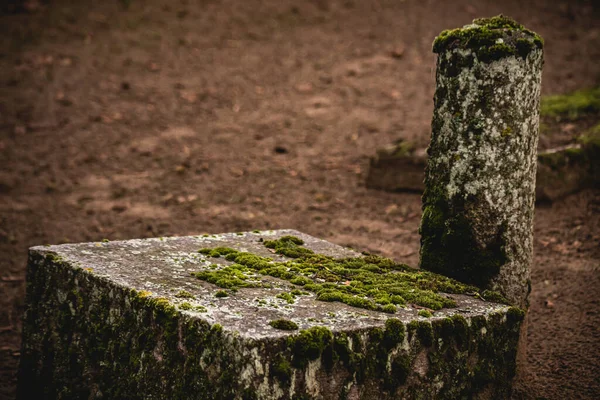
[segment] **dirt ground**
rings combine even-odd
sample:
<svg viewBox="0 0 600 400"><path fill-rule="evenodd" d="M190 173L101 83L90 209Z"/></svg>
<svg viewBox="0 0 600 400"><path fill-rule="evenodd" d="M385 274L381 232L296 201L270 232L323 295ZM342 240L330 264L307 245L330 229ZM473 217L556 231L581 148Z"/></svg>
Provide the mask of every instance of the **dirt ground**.
<svg viewBox="0 0 600 400"><path fill-rule="evenodd" d="M335 0L203 1L168 0L74 1L54 0L49 3L26 1L26 12L0 15L0 332L0 398L13 398L19 353L27 247L39 244L224 232L271 228L294 228L325 239L415 265L418 259L420 195L369 191L363 186L369 159L376 149L401 137L427 141L431 123L435 57L430 42L441 30L464 25L475 17L508 14L542 35L546 41L543 94L561 93L600 84L600 7L592 1L525 1ZM537 209L535 228L535 257L526 351L519 366L515 399L598 399L600 390L600 191L591 189Z"/></svg>

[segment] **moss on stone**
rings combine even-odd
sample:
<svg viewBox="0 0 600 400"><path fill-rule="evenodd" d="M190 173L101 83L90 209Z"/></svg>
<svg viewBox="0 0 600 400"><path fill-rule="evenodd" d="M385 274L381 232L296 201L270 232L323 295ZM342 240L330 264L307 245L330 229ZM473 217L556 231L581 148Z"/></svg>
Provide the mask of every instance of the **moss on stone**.
<svg viewBox="0 0 600 400"><path fill-rule="evenodd" d="M411 157L415 152L417 148L417 144L413 141L403 139L399 139L399 140L392 144L384 148L376 150L378 157L383 158L398 158Z"/></svg>
<svg viewBox="0 0 600 400"><path fill-rule="evenodd" d="M484 316L472 317L471 322L459 315L444 319L444 334L434 325L411 324L407 333L406 325L397 318L388 318L384 326L335 333L324 327L315 327L289 337L283 333L257 340L210 323L181 310L188 307L179 300L170 301L147 292L127 289L104 278L74 268L59 257L49 257L43 266L36 264L28 270L28 310L24 323L25 345L23 349L21 380L29 383L20 398L128 398L136 400L150 397L219 400L229 399L308 398L348 395L348 388L358 385L365 398L430 398L433 392L438 399L470 398L493 391L500 397L508 397L510 379L514 373L514 351L522 314L518 309L493 313L488 320ZM384 273L394 266L393 262L382 262L376 265ZM326 289L336 282L323 282L320 287ZM298 287L295 296L302 295L303 289ZM65 301L56 293L67 293ZM362 264L348 261L358 269ZM426 375L421 374L424 359Z"/></svg>
<svg viewBox="0 0 600 400"><path fill-rule="evenodd" d="M406 330L404 325L399 319L391 318L386 320L385 324L385 328L383 340L383 344L390 349L402 343L404 339Z"/></svg>
<svg viewBox="0 0 600 400"><path fill-rule="evenodd" d="M274 320L269 322L269 325L276 329L283 330L287 330L289 331L294 330L298 330L298 325L294 322L290 320L284 319L277 319L279 320Z"/></svg>
<svg viewBox="0 0 600 400"><path fill-rule="evenodd" d="M293 236L284 236L280 238L275 240L268 240L263 242L266 248L274 249L276 253L292 258L297 258L315 253L311 250L303 247L300 247L305 243L300 239Z"/></svg>
<svg viewBox="0 0 600 400"><path fill-rule="evenodd" d="M484 290L481 294L480 296L485 300L504 304L509 304L509 301L503 296L499 293L495 291L489 290Z"/></svg>
<svg viewBox="0 0 600 400"><path fill-rule="evenodd" d="M397 309L397 307L392 304L386 304L381 307L381 311L387 313L392 314L396 313Z"/></svg>
<svg viewBox="0 0 600 400"><path fill-rule="evenodd" d="M494 238L487 243L480 243L477 238L472 225L465 213L464 198L456 197L451 201L447 198L443 190L436 190L426 189L423 195L423 212L421 224L419 229L421 236L421 267L433 272L445 275L466 283L481 287L485 287L493 277L497 275L501 266L507 261L506 248L506 243L503 229L499 229Z"/></svg>
<svg viewBox="0 0 600 400"><path fill-rule="evenodd" d="M474 19L473 24L460 28L443 31L435 40L433 44L433 51L440 54L446 50L459 49L468 49L473 51L481 62L488 63L509 56L517 56L525 58L534 50L543 48L543 41L540 36L531 31L526 29L511 18L500 15L490 18Z"/></svg>
<svg viewBox="0 0 600 400"><path fill-rule="evenodd" d="M279 249L285 252L292 250L293 260L281 262L257 255L228 248L202 249L200 253L215 257L223 256L234 264L219 267L213 270L193 273L197 278L231 290L247 287L257 287L261 286L260 275L267 275L285 280L317 295L317 300L330 302L337 301L355 307L391 313L395 313L399 305L414 304L436 310L446 307L453 307L456 303L451 299L444 296L438 292L468 294L474 294L478 292L477 288L459 282L430 272L413 269L403 264L397 264L389 259L370 255L362 257L334 258L315 253L303 247L300 239L290 236L264 242L266 247ZM293 303L296 295L292 292L276 295L289 303Z"/></svg>
<svg viewBox="0 0 600 400"><path fill-rule="evenodd" d="M290 382L293 372L292 367L290 361L280 356L272 363L271 369L272 367L273 374L276 378L280 380L283 384L287 384Z"/></svg>
<svg viewBox="0 0 600 400"><path fill-rule="evenodd" d="M425 318L429 318L433 316L433 314L428 310L423 309L418 311L418 316L425 317Z"/></svg>
<svg viewBox="0 0 600 400"><path fill-rule="evenodd" d="M543 117L553 117L570 120L575 120L587 115L600 113L600 87L584 89L567 94L561 95L545 96L541 98L540 115Z"/></svg>
<svg viewBox="0 0 600 400"><path fill-rule="evenodd" d="M34 336L38 335L31 328L43 329L50 335L50 339L42 342L30 341L25 345L20 375L20 381L29 383L20 387L19 398L125 398L137 400L156 395L160 398L189 398L189 394L205 399L234 398L235 390L227 381L238 367L223 352L222 330L219 326L186 317L168 299L154 296L149 292L124 288L74 268L57 257L48 257L46 267L35 268L29 275L30 283L39 290L28 294L39 306L29 312L27 318L30 328L25 328ZM211 363L222 377L211 382L206 372L200 366L203 351L209 348L212 355ZM41 373L33 372L33 364L41 362L46 363ZM51 293L68 292L64 302ZM179 309L188 309L189 303L181 303Z"/></svg>
<svg viewBox="0 0 600 400"><path fill-rule="evenodd" d="M180 290L175 296L175 297L180 298L194 298L194 296L192 294L185 290Z"/></svg>
<svg viewBox="0 0 600 400"><path fill-rule="evenodd" d="M508 322L513 325L520 324L523 320L525 316L525 310L522 309L517 307L510 307L507 312L506 314Z"/></svg>
<svg viewBox="0 0 600 400"><path fill-rule="evenodd" d="M289 304L293 304L295 301L295 296L289 293L281 293L277 295L276 296L276 297L286 301Z"/></svg>
<svg viewBox="0 0 600 400"><path fill-rule="evenodd" d="M432 324L427 321L411 321L408 325L407 329L410 339L416 335L422 345L426 347L430 347L433 343L433 331Z"/></svg>
<svg viewBox="0 0 600 400"><path fill-rule="evenodd" d="M589 145L594 146L600 148L600 123L590 128L586 133L582 135L578 138L578 142L585 146Z"/></svg>
<svg viewBox="0 0 600 400"><path fill-rule="evenodd" d="M215 297L220 298L228 297L229 295L229 293L223 290L219 290L215 292Z"/></svg>
<svg viewBox="0 0 600 400"><path fill-rule="evenodd" d="M325 349L333 343L333 333L326 327L317 326L304 330L300 331L298 335L291 336L287 339L287 343L292 352L292 364L299 368L305 368L308 362L319 358Z"/></svg>

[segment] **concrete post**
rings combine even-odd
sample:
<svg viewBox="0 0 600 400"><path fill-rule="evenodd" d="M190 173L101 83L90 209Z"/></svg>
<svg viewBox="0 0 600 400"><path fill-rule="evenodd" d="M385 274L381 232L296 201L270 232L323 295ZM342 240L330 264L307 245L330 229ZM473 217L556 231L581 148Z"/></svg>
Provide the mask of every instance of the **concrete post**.
<svg viewBox="0 0 600 400"><path fill-rule="evenodd" d="M420 228L421 237L420 266L425 269L453 277L465 282L498 292L516 306L527 307L532 246L536 166L539 123L539 104L543 55L543 41L538 35L507 17L480 18L462 28L442 32L434 41L433 51L438 54L432 132L423 198L423 215Z"/></svg>

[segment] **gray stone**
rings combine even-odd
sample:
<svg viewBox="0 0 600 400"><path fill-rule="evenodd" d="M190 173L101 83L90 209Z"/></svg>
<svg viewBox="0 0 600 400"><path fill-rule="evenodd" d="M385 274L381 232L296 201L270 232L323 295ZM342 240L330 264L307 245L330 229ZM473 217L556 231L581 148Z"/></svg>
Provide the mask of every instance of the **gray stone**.
<svg viewBox="0 0 600 400"><path fill-rule="evenodd" d="M539 126L539 107L543 58L541 38L509 18L500 16L495 18L475 20L473 24L455 30L442 32L434 43L434 52L438 53L431 142L429 146L423 198L420 263L421 267L482 287L499 291L515 305L526 307L530 284L529 280L533 246L533 219Z"/></svg>
<svg viewBox="0 0 600 400"><path fill-rule="evenodd" d="M310 398L320 399L471 398L507 398L514 373L517 342L523 311L465 294L439 294L456 302L456 306L435 310L430 318L417 315L422 308L409 304L392 313L353 307L343 303L319 301L315 293L306 293L289 302L276 296L290 291L290 282L265 275L254 276L256 287L244 287L224 298L215 297L219 287L191 275L199 271L220 271L233 262L201 254L198 250L223 246L282 261L289 260L266 247L263 241L291 234L304 240L306 249L337 258L361 256L356 252L295 231L283 230L193 237L181 237L32 247L28 263L26 306L18 390L20 399L44 398L211 399L277 399ZM400 269L389 273L413 274L415 289L446 279L427 272ZM296 323L300 331L284 331L273 328L269 323L280 318Z"/></svg>

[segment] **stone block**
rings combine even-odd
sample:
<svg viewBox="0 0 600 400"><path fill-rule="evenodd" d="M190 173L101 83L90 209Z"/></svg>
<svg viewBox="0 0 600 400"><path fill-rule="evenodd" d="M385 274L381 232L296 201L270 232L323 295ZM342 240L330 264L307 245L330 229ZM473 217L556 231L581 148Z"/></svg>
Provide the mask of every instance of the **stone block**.
<svg viewBox="0 0 600 400"><path fill-rule="evenodd" d="M26 303L18 394L19 399L49 398L54 399L288 399L508 398L514 373L518 337L524 311L481 298L492 295L429 272L417 270L375 256L365 255L292 230L58 245L32 248L28 262Z"/></svg>

